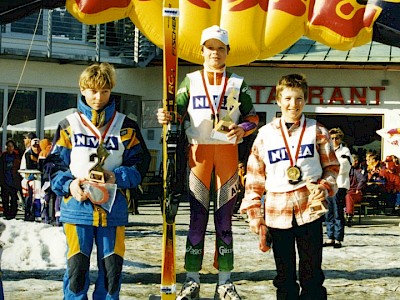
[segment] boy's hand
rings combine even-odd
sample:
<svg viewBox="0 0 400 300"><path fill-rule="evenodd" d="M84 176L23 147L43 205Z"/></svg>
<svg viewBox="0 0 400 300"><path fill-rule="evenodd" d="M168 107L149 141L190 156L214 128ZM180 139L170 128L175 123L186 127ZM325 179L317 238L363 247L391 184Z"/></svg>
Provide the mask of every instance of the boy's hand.
<svg viewBox="0 0 400 300"><path fill-rule="evenodd" d="M163 125L165 125L172 121L172 117L170 113L171 112L166 111L162 108L159 108L157 112L157 118L159 123Z"/></svg>
<svg viewBox="0 0 400 300"><path fill-rule="evenodd" d="M240 142L245 134L245 130L241 127L236 124L231 124L229 127L229 131L226 136L227 136L228 139L232 139L232 138L236 137L236 144Z"/></svg>
<svg viewBox="0 0 400 300"><path fill-rule="evenodd" d="M313 201L322 201L326 199L326 192L325 188L319 185L310 193L310 194L309 198Z"/></svg>
<svg viewBox="0 0 400 300"><path fill-rule="evenodd" d="M75 178L71 183L69 188L71 194L76 200L81 201L87 200L88 198L87 193L82 190L81 186L86 179L82 178Z"/></svg>
<svg viewBox="0 0 400 300"><path fill-rule="evenodd" d="M261 226L265 226L265 223L264 218L260 217L252 219L249 221L250 231L254 233L259 234L261 229Z"/></svg>
<svg viewBox="0 0 400 300"><path fill-rule="evenodd" d="M115 174L111 171L103 170L103 172L105 176L106 183L115 184L116 182Z"/></svg>

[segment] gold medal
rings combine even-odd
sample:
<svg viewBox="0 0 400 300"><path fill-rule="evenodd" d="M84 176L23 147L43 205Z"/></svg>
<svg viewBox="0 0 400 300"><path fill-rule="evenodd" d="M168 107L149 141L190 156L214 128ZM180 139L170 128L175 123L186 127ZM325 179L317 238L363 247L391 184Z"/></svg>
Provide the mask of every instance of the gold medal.
<svg viewBox="0 0 400 300"><path fill-rule="evenodd" d="M299 181L299 180L301 176L301 171L299 167L295 166L292 166L287 169L286 173L289 180L290 181Z"/></svg>

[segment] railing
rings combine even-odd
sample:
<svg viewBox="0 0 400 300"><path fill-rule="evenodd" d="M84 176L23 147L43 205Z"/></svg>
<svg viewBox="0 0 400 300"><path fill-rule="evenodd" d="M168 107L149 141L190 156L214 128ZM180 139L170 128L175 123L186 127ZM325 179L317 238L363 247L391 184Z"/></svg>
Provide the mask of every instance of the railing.
<svg viewBox="0 0 400 300"><path fill-rule="evenodd" d="M161 52L156 46L146 39L128 18L100 25L88 25L81 23L69 14L65 8L57 8L53 10L42 10L17 21L1 26L0 35L0 56L26 56L31 46L30 54L31 58L64 60L73 62L102 61L129 66L144 67Z"/></svg>

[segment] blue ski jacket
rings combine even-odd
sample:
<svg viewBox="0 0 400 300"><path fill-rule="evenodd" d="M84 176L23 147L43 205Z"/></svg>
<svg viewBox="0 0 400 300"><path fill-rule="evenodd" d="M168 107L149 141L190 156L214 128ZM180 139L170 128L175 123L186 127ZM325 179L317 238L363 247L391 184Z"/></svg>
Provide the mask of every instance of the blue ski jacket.
<svg viewBox="0 0 400 300"><path fill-rule="evenodd" d="M120 189L128 189L137 187L140 183L144 172L142 162L145 161L148 167L148 152L146 146L141 144L142 139L136 122L119 113L120 122L104 137L105 147L110 154L105 160L104 167L117 165L111 160L118 160L118 164L115 168L108 170L114 172L118 189L113 206L110 212L98 205L94 205L90 200L79 201L71 196L69 186L75 178L71 169L79 169L82 175L82 168L89 176L89 171L93 164L93 153L97 148L100 142L96 134L90 135L90 131L84 131L85 123L72 126L70 120L73 120L69 116L60 122L55 135L51 152L46 161L50 171L51 185L52 189L56 195L62 196L60 221L65 223L98 226L123 226L127 224L128 216L127 201ZM89 120L98 128L104 128L109 122L113 122L116 112L115 103L111 98L108 105L100 112L91 109L82 97L78 103L78 116L84 117ZM71 154L75 147L87 148L87 155L79 156L79 159L71 159ZM83 153L81 149L76 149Z"/></svg>

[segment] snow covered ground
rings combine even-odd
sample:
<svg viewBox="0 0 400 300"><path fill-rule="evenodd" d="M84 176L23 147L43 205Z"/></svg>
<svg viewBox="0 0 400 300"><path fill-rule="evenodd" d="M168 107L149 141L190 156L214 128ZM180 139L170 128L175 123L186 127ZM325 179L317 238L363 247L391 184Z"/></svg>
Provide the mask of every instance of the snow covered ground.
<svg viewBox="0 0 400 300"><path fill-rule="evenodd" d="M350 228L346 228L345 240L341 249L325 248L323 266L326 278L325 285L328 290L328 299L344 300L349 299L386 299L400 299L400 236L399 217L379 216L362 217L361 225L356 224ZM62 299L62 279L65 267L65 243L62 228L38 223L26 222L19 220L2 220L7 226L0 239L6 244L2 257L3 283L6 299ZM155 203L139 207L141 215L130 215L130 225L126 227L126 251L121 299L148 299L148 294L159 294L161 250L161 217L159 208ZM248 225L240 216L235 216L234 223L235 270L232 277L243 299L275 299L275 289L272 284L275 273L272 252L264 253L258 250L257 236L249 232ZM217 278L216 272L212 266L214 239L213 220L210 218L206 242L206 249L201 280L201 299L212 299ZM179 289L185 277L183 262L189 212L187 202L180 207L177 219L177 288ZM96 271L96 262L92 256L91 280L95 281Z"/></svg>

